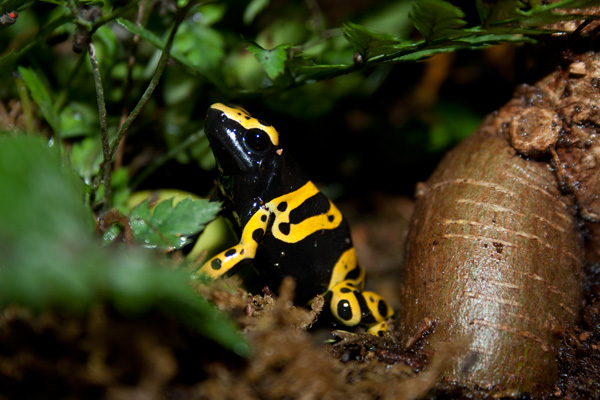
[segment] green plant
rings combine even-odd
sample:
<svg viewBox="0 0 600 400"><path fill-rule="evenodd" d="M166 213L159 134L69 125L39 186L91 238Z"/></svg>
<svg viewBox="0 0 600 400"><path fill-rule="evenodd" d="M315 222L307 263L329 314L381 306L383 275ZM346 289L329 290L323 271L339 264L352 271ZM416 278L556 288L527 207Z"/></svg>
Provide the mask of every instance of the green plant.
<svg viewBox="0 0 600 400"><path fill-rule="evenodd" d="M94 225L91 210L83 202L83 186L78 178L65 163L56 145L51 147L40 138L21 136L0 136L0 193L0 218L3 222L0 227L2 257L0 261L0 306L19 305L37 311L57 309L84 314L97 304L107 303L126 315L139 314L152 310L159 310L202 332L206 336L243 355L249 355L249 348L232 323L191 288L186 271L167 269L147 253L131 248L112 249L101 246L99 241L94 239Z"/></svg>
<svg viewBox="0 0 600 400"><path fill-rule="evenodd" d="M170 160L207 169L215 165L202 130L202 112L213 100L261 98L275 109L289 108L289 114L323 115L348 95L361 90L369 97L382 81L358 74L390 64L420 61L436 54L489 47L501 43L532 43L538 36L555 32L543 26L556 21L599 18L584 12L572 13L567 9L594 6L593 0L563 0L547 6L535 1L476 2L479 23L469 25L462 9L442 0L391 3L356 21L329 28L320 10L291 4L270 14L269 1L255 0L244 6L233 2L165 1L155 4L145 0L125 2L70 0L26 1L4 0L0 2L0 69L2 102L19 98L21 118L14 124L2 113L2 135L0 220L3 255L0 277L0 299L3 305L17 303L33 308L74 307L81 312L97 301L108 301L124 312L138 312L156 306L195 324L212 338L247 355L239 336L207 303L188 289L185 273L165 269L137 250L108 250L93 238L93 212L102 217L114 207L127 214L126 199L152 172ZM144 203L125 219L142 243L174 249L184 246L186 236L198 232L218 211L213 203L192 201L179 205L161 203L152 214ZM475 118L456 131L438 129L432 146L440 149L447 145L449 135L464 136ZM50 150L40 140L25 135L49 137L53 146ZM145 147L149 142L162 149L159 157ZM454 119L454 109L446 111L445 120ZM203 320L216 320L215 325L205 325ZM187 221L181 214L196 216ZM125 141L134 149L127 151Z"/></svg>

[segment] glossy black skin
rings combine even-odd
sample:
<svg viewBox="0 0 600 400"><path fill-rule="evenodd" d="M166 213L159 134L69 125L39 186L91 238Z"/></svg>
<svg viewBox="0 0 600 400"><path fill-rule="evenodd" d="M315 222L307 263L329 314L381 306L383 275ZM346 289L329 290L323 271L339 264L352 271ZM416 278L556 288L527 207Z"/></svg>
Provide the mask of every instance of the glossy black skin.
<svg viewBox="0 0 600 400"><path fill-rule="evenodd" d="M219 110L210 108L207 113L205 131L214 153L219 171L218 182L219 191L218 198L224 202L224 214L231 222L238 234L258 209L273 199L296 190L308 182L308 179L291 155L279 145L260 152L254 151L244 143L243 135L246 130L239 123L223 117L223 113ZM326 293L331 278L332 268L342 252L352 247L349 226L344 218L337 228L330 230L318 230L297 243L287 243L273 237L268 229L259 246L253 263L272 289L278 288L281 281L285 276L292 276L296 282L296 299L299 303L308 301L316 295ZM300 219L326 211L329 206L329 200L319 192L297 209L296 216ZM236 265L227 275L235 274L243 265ZM235 218L236 213L240 219Z"/></svg>

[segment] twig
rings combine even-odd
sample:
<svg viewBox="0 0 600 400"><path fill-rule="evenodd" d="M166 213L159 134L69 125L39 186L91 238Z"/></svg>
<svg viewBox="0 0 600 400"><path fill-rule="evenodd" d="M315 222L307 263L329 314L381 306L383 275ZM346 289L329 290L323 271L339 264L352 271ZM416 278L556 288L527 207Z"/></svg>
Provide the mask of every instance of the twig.
<svg viewBox="0 0 600 400"><path fill-rule="evenodd" d="M142 97L134 109L121 126L115 138L110 145L110 151L111 159L124 136L133 122L147 103L158 84L167 64L171 47L178 28L183 21L188 11L195 2L189 2L186 6L178 9L176 19L161 56L152 79Z"/></svg>
<svg viewBox="0 0 600 400"><path fill-rule="evenodd" d="M106 124L106 118L107 114L104 93L98 61L96 55L95 46L91 40L89 43L89 55L92 67L99 113L99 119L101 134L101 138L103 154L102 171L102 181L104 185L103 208L106 212L110 208L111 202L111 177L112 169L111 164L112 158L110 150L108 134Z"/></svg>
<svg viewBox="0 0 600 400"><path fill-rule="evenodd" d="M92 23L84 18L82 17L81 13L78 8L78 6L74 0L70 0L66 3L72 15L76 20L75 22L78 26L83 27L89 32L92 28Z"/></svg>
<svg viewBox="0 0 600 400"><path fill-rule="evenodd" d="M136 4L141 0L135 0L137 1L132 1L127 4L113 13L105 16L103 16L96 20L92 25L91 32L94 33L98 28L107 23L111 21L120 17L125 14L131 9L136 6Z"/></svg>
<svg viewBox="0 0 600 400"><path fill-rule="evenodd" d="M129 114L129 111L127 106L129 99L133 81L133 71L136 61L136 54L139 42L140 42L140 36L136 34L132 39L132 45L129 53L128 62L128 70L124 84L124 91L122 103L122 110L119 124L119 128L122 126ZM114 159L114 166L116 170L122 165L123 151L125 139L123 139L118 146ZM136 20L136 24L141 24L145 13L145 6L148 2L148 0L142 0L139 4Z"/></svg>

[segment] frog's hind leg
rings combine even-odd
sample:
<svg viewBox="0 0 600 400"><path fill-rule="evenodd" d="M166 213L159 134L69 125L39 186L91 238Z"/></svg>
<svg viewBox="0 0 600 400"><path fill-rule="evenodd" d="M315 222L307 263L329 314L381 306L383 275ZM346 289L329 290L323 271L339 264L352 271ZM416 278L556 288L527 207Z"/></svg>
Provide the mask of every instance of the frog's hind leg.
<svg viewBox="0 0 600 400"><path fill-rule="evenodd" d="M331 312L335 319L347 326L365 325L370 333L381 337L387 330L387 319L393 315L393 310L382 297L376 293L368 291L363 291L365 280L365 272L358 264L354 247L351 247L341 254L333 269L328 291L325 296L330 305Z"/></svg>
<svg viewBox="0 0 600 400"><path fill-rule="evenodd" d="M367 327L367 332L377 336L383 336L387 329L387 324L386 320L393 315L393 310L382 297L376 293L369 291L362 291L355 287L352 282L347 281L343 281L330 289L330 291L326 294L326 298L329 302L332 315L343 324L350 327L358 325L363 325Z"/></svg>
<svg viewBox="0 0 600 400"><path fill-rule="evenodd" d="M363 318L360 322L368 327L367 332L377 336L383 336L388 329L387 319L393 316L394 313L392 309L382 296L374 292L369 291L359 292L358 296L361 296L364 300L369 311L370 315L365 315L363 312Z"/></svg>

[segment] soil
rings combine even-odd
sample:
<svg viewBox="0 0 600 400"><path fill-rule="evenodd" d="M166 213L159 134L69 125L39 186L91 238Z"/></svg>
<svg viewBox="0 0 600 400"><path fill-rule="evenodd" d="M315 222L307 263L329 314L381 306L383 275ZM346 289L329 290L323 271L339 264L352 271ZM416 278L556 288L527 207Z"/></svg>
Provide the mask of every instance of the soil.
<svg viewBox="0 0 600 400"><path fill-rule="evenodd" d="M0 316L0 399L80 399L354 399L475 398L485 397L485 392L466 393L462 388L445 384L440 377L445 364L466 344L453 342L435 356L424 351L419 345L435 328L435 321L424 321L409 341L401 341L393 324L390 334L382 338L362 333L335 330L327 321L321 297L317 297L309 309L293 305L293 281L284 281L276 298L267 287L259 294L249 294L242 287L241 280L236 277L199 289L236 320L252 344L253 357L243 359L205 339L168 316L158 313L132 317L120 315L109 307L100 305L87 316L75 316L52 312L36 315L19 308L6 308ZM370 277L369 286L385 295L397 310L398 304L394 291L398 284L398 262L412 205L406 198L379 196L368 207L379 211L368 216L354 212L365 205L341 205L353 223L357 249ZM563 345L559 357L561 376L553 391L542 398L565 399L600 398L600 278L600 266L588 266L585 302L579 325L560 333Z"/></svg>

